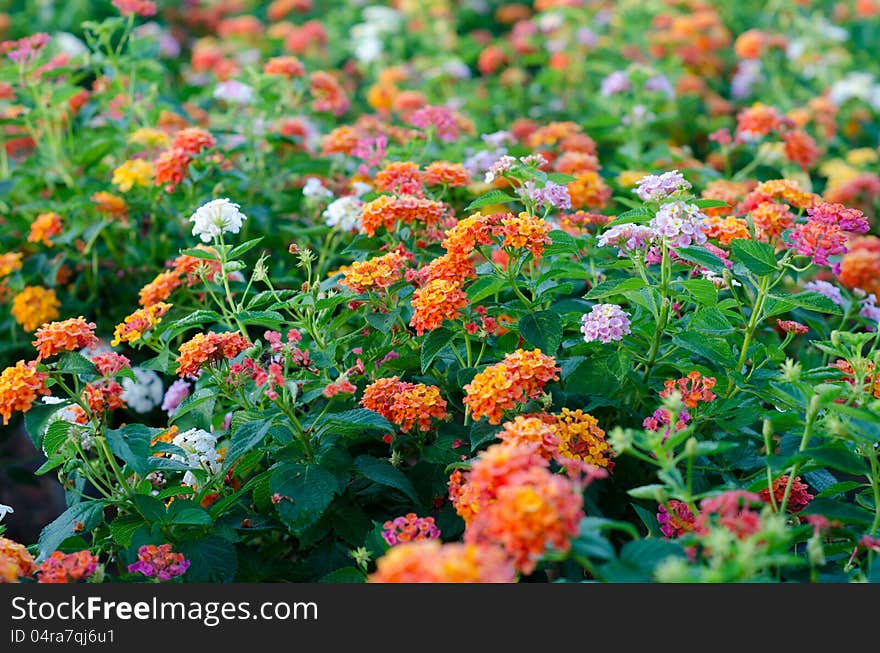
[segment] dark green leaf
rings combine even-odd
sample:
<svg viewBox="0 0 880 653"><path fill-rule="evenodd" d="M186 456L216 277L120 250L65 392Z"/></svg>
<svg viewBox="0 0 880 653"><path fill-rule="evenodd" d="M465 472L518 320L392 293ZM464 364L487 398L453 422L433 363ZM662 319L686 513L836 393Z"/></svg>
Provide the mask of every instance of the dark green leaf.
<svg viewBox="0 0 880 653"><path fill-rule="evenodd" d="M355 468L364 476L373 482L399 490L415 503L420 503L414 487L409 479L399 470L388 462L380 460L371 456L363 455L355 459Z"/></svg>
<svg viewBox="0 0 880 653"><path fill-rule="evenodd" d="M562 341L563 331L561 317L552 311L541 311L524 315L520 320L518 328L521 336L530 344L541 349L546 354L554 356Z"/></svg>
<svg viewBox="0 0 880 653"><path fill-rule="evenodd" d="M117 429L106 429L107 442L112 452L126 463L140 476L145 476L150 471L149 462L151 455L150 445L152 438L162 433L164 429L147 427L141 424L133 424Z"/></svg>
<svg viewBox="0 0 880 653"><path fill-rule="evenodd" d="M516 200L516 198L500 190L492 190L481 196L472 202L465 208L465 212L475 211L481 208L492 205Z"/></svg>
<svg viewBox="0 0 880 653"><path fill-rule="evenodd" d="M88 500L73 505L43 529L38 540L38 546L39 550L38 561L43 560L56 550L67 539L79 533L90 533L101 521L104 505L102 501Z"/></svg>
<svg viewBox="0 0 880 653"><path fill-rule="evenodd" d="M733 239L730 244L732 260L743 264L750 271L759 276L767 275L780 269L776 259L774 247L767 243L746 239Z"/></svg>
<svg viewBox="0 0 880 653"><path fill-rule="evenodd" d="M273 473L270 483L270 490L282 497L276 507L281 518L294 533L300 533L315 523L327 509L339 489L336 478L332 473L316 465L284 464Z"/></svg>
<svg viewBox="0 0 880 653"><path fill-rule="evenodd" d="M455 337L456 333L450 329L444 328L440 328L429 332L422 341L420 353L421 365L421 370L423 373L428 369L435 358Z"/></svg>

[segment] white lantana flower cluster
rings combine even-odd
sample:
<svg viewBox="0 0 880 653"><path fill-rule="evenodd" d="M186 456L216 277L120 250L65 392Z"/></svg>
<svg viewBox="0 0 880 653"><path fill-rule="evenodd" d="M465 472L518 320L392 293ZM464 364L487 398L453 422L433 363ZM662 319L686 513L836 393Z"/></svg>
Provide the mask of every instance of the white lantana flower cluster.
<svg viewBox="0 0 880 653"><path fill-rule="evenodd" d="M180 448L186 453L185 457L179 454L171 454L171 459L184 463L191 469L201 469L212 475L219 473L222 461L217 449L217 437L202 429L194 428L180 433L172 439L172 444ZM189 470L184 476L183 483L197 490L197 481L195 475Z"/></svg>
<svg viewBox="0 0 880 653"><path fill-rule="evenodd" d="M240 206L232 202L227 198L213 200L203 205L193 213L189 220L194 223L192 234L200 237L203 242L208 243L223 233L232 233L237 234L241 229L243 222L248 217L239 211Z"/></svg>
<svg viewBox="0 0 880 653"><path fill-rule="evenodd" d="M123 393L121 397L131 409L141 414L149 412L162 402L164 394L162 380L156 372L136 367L132 368L136 381L126 377L122 380Z"/></svg>

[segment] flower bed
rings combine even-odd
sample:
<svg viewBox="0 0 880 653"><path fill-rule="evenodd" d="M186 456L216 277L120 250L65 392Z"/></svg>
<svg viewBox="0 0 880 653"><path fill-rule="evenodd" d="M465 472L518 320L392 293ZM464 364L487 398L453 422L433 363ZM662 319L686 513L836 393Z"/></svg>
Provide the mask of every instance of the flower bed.
<svg viewBox="0 0 880 653"><path fill-rule="evenodd" d="M859 581L880 579L879 311L880 87L869 53L880 32L880 3L782 2L774 14L748 3L474 2L401 2L361 8L347 2L162 2L115 0L106 7L75 8L65 19L24 6L6 16L0 86L5 148L0 148L0 329L0 410L7 439L24 430L41 457L36 474L59 478L68 505L33 543L0 538L0 579L13 582L258 582ZM29 516L0 505L10 529ZM0 495L16 509L14 484Z"/></svg>

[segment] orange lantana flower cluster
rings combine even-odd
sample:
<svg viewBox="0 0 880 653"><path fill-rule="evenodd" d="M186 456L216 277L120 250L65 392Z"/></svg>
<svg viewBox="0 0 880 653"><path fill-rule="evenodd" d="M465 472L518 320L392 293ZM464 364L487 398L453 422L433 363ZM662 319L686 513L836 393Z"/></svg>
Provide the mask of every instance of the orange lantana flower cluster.
<svg viewBox="0 0 880 653"><path fill-rule="evenodd" d="M209 332L198 334L180 346L180 354L176 359L179 364L178 373L179 377L190 376L198 376L203 365L222 360L228 360L233 358L250 346L249 341L238 332L227 332L221 333Z"/></svg>
<svg viewBox="0 0 880 653"><path fill-rule="evenodd" d="M508 214L501 219L501 224L496 232L503 237L503 246L518 249L526 249L531 253L536 263L540 258L543 252L544 246L552 242L548 235L552 227L542 219L524 212L516 216Z"/></svg>
<svg viewBox="0 0 880 653"><path fill-rule="evenodd" d="M27 331L31 332L41 325L58 318L60 303L54 290L38 286L26 286L13 298L11 313L15 320Z"/></svg>
<svg viewBox="0 0 880 653"><path fill-rule="evenodd" d="M707 237L711 239L717 239L721 245L728 245L733 239L749 239L750 237L746 220L732 216L724 217L710 216L704 220L704 231Z"/></svg>
<svg viewBox="0 0 880 653"><path fill-rule="evenodd" d="M364 232L369 236L374 236L379 227L384 227L389 232L393 231L398 222L405 224L418 224L430 227L439 223L446 214L447 208L443 203L428 199L411 196L398 197L387 195L383 195L362 206L361 222Z"/></svg>
<svg viewBox="0 0 880 653"><path fill-rule="evenodd" d="M98 564L98 558L87 550L83 550L78 552L66 554L60 551L56 551L43 561L37 569L39 583L56 584L74 583L86 579L96 571Z"/></svg>
<svg viewBox="0 0 880 653"><path fill-rule="evenodd" d="M739 214L743 214L753 210L762 203L782 200L792 206L804 210L813 206L822 199L813 193L802 190L795 181L787 179L777 179L763 182L757 185L743 200L737 209Z"/></svg>
<svg viewBox="0 0 880 653"><path fill-rule="evenodd" d="M842 285L851 289L858 288L868 293L880 298L880 238L869 236L855 239L849 245L849 252L844 255L841 264L839 278Z"/></svg>
<svg viewBox="0 0 880 653"><path fill-rule="evenodd" d="M431 419L445 420L447 417L446 402L442 397L438 387L400 381L397 376L377 380L366 388L360 403L363 407L378 413L397 426L404 433L411 431L414 427L423 432L431 428Z"/></svg>
<svg viewBox="0 0 880 653"><path fill-rule="evenodd" d="M475 420L486 416L491 424L500 424L504 410L511 410L527 400L538 396L547 382L558 379L559 368L555 365L555 359L542 353L538 348L531 351L519 349L504 358L501 362L490 366L476 375L470 383L464 386L466 395L463 401L470 409Z"/></svg>
<svg viewBox="0 0 880 653"><path fill-rule="evenodd" d="M396 282L401 280L403 275L402 271L408 260L407 256L398 251L394 251L365 261L356 261L339 269L345 275L339 283L358 293L364 293L375 290L384 291Z"/></svg>
<svg viewBox="0 0 880 653"><path fill-rule="evenodd" d="M465 543L500 545L511 559L516 568L526 574L530 574L549 547L564 553L570 548L570 540L577 535L579 524L584 515L581 489L577 483L566 476L555 474L544 468L533 468L515 477L512 482L498 488L495 501L489 504L465 530Z"/></svg>
<svg viewBox="0 0 880 653"><path fill-rule="evenodd" d="M116 326L114 332L114 338L110 344L115 347L121 342L126 342L132 344L141 338L143 334L154 328L171 307L171 305L163 302L158 303L137 310L125 318L123 322Z"/></svg>
<svg viewBox="0 0 880 653"><path fill-rule="evenodd" d="M605 431L598 426L598 419L580 409L574 410L563 408L561 413L554 416L556 432L560 440L558 451L561 458L566 459L579 460L596 467L612 469L614 463L609 459L613 454L610 446L605 439Z"/></svg>
<svg viewBox="0 0 880 653"><path fill-rule="evenodd" d="M682 401L687 408L696 408L699 402L711 402L717 397L712 391L716 382L715 377L704 377L697 371L692 371L685 377L677 379L668 379L664 381L664 389L658 394L663 398L667 397L674 392L679 392L682 396Z"/></svg>
<svg viewBox="0 0 880 653"><path fill-rule="evenodd" d="M92 346L98 342L94 332L96 325L87 321L81 316L62 321L46 323L35 332L35 339L32 343L38 353L38 361L66 351L73 351Z"/></svg>
<svg viewBox="0 0 880 653"><path fill-rule="evenodd" d="M51 394L45 385L49 376L47 372L37 371L35 360L27 363L20 359L15 366L6 368L0 375L0 414L3 418L3 425L8 424L13 412L18 411L24 412L28 411L39 396Z"/></svg>
<svg viewBox="0 0 880 653"><path fill-rule="evenodd" d="M454 543L443 543L436 539L406 543L392 547L377 563L377 568L367 581L374 583L511 583L515 581L515 570L505 553L497 547L485 545Z"/></svg>
<svg viewBox="0 0 880 653"><path fill-rule="evenodd" d="M462 164L443 161L435 161L428 165L424 171L423 180L427 186L444 185L450 187L456 187L465 186L471 181L468 172Z"/></svg>
<svg viewBox="0 0 880 653"><path fill-rule="evenodd" d="M0 536L0 583L16 583L20 578L32 576L36 570L33 558L24 545Z"/></svg>
<svg viewBox="0 0 880 653"><path fill-rule="evenodd" d="M51 212L46 212L38 215L31 224L30 228L30 232L27 238L28 242L41 243L48 247L53 245L51 238L62 233L62 223L61 218L57 213Z"/></svg>
<svg viewBox="0 0 880 653"><path fill-rule="evenodd" d="M558 443L558 436L540 431L541 418L522 418L506 425L503 443L491 446L479 455L467 472L456 471L450 476L449 494L455 508L466 524L464 540L468 543L500 546L508 555L517 569L529 574L550 545L560 551L566 551L582 517L582 479L551 473L546 455L548 446ZM527 441L537 434L541 436L541 441Z"/></svg>
<svg viewBox="0 0 880 653"><path fill-rule="evenodd" d="M417 334L421 335L426 331L431 331L440 327L444 320L456 320L459 316L461 310L469 304L467 296L458 283L441 278L437 278L430 281L424 286L415 290L411 301L414 311L410 324L415 329Z"/></svg>

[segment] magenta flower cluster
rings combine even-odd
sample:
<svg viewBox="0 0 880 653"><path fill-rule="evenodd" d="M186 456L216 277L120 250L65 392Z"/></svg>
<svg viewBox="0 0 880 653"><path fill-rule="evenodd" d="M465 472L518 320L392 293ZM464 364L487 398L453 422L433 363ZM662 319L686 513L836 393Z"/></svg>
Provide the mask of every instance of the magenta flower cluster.
<svg viewBox="0 0 880 653"><path fill-rule="evenodd" d="M439 538L441 533L432 517L419 517L414 513L410 513L404 516L400 516L383 524L382 537L390 547L405 542L427 540Z"/></svg>
<svg viewBox="0 0 880 653"><path fill-rule="evenodd" d="M820 203L807 209L807 222L796 225L789 237L791 248L796 254L811 258L814 265L827 266L830 257L848 252L847 243L851 234L865 234L869 228L869 224L862 211L848 208L841 204L833 203Z"/></svg>
<svg viewBox="0 0 880 653"><path fill-rule="evenodd" d="M629 316L616 304L598 304L593 307L589 313L583 316L581 330L584 335L584 341L589 342L598 341L606 344L615 341L620 341L623 337L631 332Z"/></svg>

